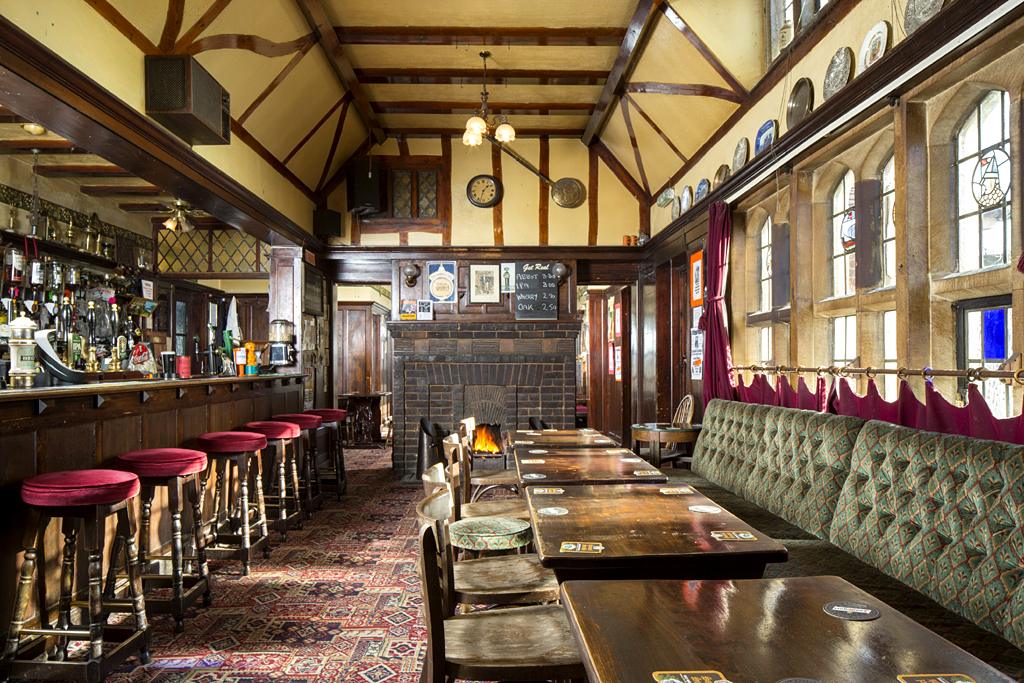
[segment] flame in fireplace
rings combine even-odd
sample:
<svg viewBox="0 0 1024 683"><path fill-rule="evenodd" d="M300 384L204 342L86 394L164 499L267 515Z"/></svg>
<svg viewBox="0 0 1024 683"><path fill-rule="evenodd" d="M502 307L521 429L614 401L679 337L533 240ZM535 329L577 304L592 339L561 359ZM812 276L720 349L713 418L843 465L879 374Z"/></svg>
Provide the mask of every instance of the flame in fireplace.
<svg viewBox="0 0 1024 683"><path fill-rule="evenodd" d="M482 453L497 454L502 452L501 444L501 430L500 425L483 423L476 426L473 436L472 446L474 453Z"/></svg>

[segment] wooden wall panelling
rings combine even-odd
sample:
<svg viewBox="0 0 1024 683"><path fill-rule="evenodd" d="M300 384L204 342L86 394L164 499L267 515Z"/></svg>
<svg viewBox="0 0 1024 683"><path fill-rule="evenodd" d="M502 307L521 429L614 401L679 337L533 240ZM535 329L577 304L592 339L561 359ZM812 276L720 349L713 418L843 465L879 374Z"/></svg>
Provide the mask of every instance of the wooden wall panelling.
<svg viewBox="0 0 1024 683"><path fill-rule="evenodd" d="M103 420L96 423L99 427L98 442L99 462L103 463L122 453L133 450L137 450L143 447L143 428L141 415L132 415Z"/></svg>
<svg viewBox="0 0 1024 683"><path fill-rule="evenodd" d="M605 398L604 390L607 374L606 298L603 292L592 291L588 299L589 332L588 347L589 351L588 370L588 412L589 426L602 432L607 428L604 414Z"/></svg>
<svg viewBox="0 0 1024 683"><path fill-rule="evenodd" d="M655 320L657 345L655 351L655 365L656 369L655 384L656 407L655 419L660 422L670 421L674 402L672 389L674 369L671 363L678 339L672 332L672 269L670 264L663 264L655 270Z"/></svg>
<svg viewBox="0 0 1024 683"><path fill-rule="evenodd" d="M231 403L227 402L218 402L210 404L208 413L209 417L209 431L231 431L237 428L234 420L234 416Z"/></svg>
<svg viewBox="0 0 1024 683"><path fill-rule="evenodd" d="M371 303L347 302L338 302L335 329L335 357L338 370L336 394L371 391L373 386L373 370L375 357L374 340L375 336L373 328L374 318Z"/></svg>

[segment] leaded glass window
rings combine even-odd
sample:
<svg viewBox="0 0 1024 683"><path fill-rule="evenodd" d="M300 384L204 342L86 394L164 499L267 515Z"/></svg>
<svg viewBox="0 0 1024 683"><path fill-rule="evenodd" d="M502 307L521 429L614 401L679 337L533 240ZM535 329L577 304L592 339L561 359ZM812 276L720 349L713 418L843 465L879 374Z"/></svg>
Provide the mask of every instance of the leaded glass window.
<svg viewBox="0 0 1024 683"><path fill-rule="evenodd" d="M833 192L831 210L831 237L832 294L836 297L850 296L855 293L855 278L856 218L854 186L855 181L853 171L847 171Z"/></svg>
<svg viewBox="0 0 1024 683"><path fill-rule="evenodd" d="M957 271L966 272L1004 264L1008 259L1011 230L1011 161L1009 96L1005 91L993 90L986 94L971 111L957 132L954 175L956 186Z"/></svg>
<svg viewBox="0 0 1024 683"><path fill-rule="evenodd" d="M772 307L772 222L769 216L763 224L759 233L759 311L769 311Z"/></svg>
<svg viewBox="0 0 1024 683"><path fill-rule="evenodd" d="M881 230L882 283L884 287L890 287L895 285L896 261L895 228L894 213L895 205L895 179L894 156L891 156L883 167L881 189L881 205L882 211Z"/></svg>
<svg viewBox="0 0 1024 683"><path fill-rule="evenodd" d="M896 321L896 310L883 311L883 367L887 369L898 369L898 363ZM893 401L897 398L898 386L898 377L893 374L885 374L883 382L883 395L886 400Z"/></svg>
<svg viewBox="0 0 1024 683"><path fill-rule="evenodd" d="M832 334L832 366L841 367L853 363L857 357L857 320L856 315L835 317L831 320Z"/></svg>
<svg viewBox="0 0 1024 683"><path fill-rule="evenodd" d="M418 198L418 216L422 218L433 217L437 216L437 172L433 170L422 170L417 172Z"/></svg>
<svg viewBox="0 0 1024 683"><path fill-rule="evenodd" d="M1012 307L1008 297L1000 297L995 300L977 300L959 305L958 358L961 369L982 367L997 371L1012 353ZM999 379L991 378L977 382L994 417L1008 417L1012 415L1012 388ZM962 390L966 388L962 383Z"/></svg>
<svg viewBox="0 0 1024 683"><path fill-rule="evenodd" d="M391 177L392 183L392 215L396 218L412 218L413 191L412 180L412 173L407 170L394 170Z"/></svg>

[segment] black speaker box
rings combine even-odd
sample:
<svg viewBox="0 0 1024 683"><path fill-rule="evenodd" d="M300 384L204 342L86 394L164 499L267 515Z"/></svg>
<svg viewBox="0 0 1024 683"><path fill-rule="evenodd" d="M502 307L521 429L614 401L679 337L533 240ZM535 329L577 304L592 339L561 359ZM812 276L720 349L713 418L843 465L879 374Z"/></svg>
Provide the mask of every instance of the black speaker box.
<svg viewBox="0 0 1024 683"><path fill-rule="evenodd" d="M314 232L315 236L322 240L326 240L332 237L342 237L342 218L339 212L329 209L314 209Z"/></svg>
<svg viewBox="0 0 1024 683"><path fill-rule="evenodd" d="M354 161L347 176L347 200L349 212L355 215L363 215L383 212L386 208L387 194L386 173L379 163L374 161L372 155Z"/></svg>
<svg viewBox="0 0 1024 683"><path fill-rule="evenodd" d="M191 145L202 144L230 144L230 95L195 59L187 55L145 56L145 85L146 113Z"/></svg>

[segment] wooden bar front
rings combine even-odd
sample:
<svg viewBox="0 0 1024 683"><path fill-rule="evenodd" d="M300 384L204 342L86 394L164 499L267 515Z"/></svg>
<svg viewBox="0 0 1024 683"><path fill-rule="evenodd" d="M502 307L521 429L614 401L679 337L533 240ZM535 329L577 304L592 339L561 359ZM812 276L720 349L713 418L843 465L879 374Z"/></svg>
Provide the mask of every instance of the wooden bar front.
<svg viewBox="0 0 1024 683"><path fill-rule="evenodd" d="M20 498L20 482L33 475L53 471L109 467L116 455L133 449L164 447L189 447L193 438L205 432L235 430L250 421L269 418L273 414L303 411L302 374L281 374L251 377L199 378L189 380L117 382L27 390L0 391L0 521L0 617L9 618L22 548L26 509ZM48 565L47 594L57 597L60 543L59 524L50 524L44 548ZM156 548L169 538L169 515L163 514L166 504L164 492L159 490L154 501L151 547Z"/></svg>

